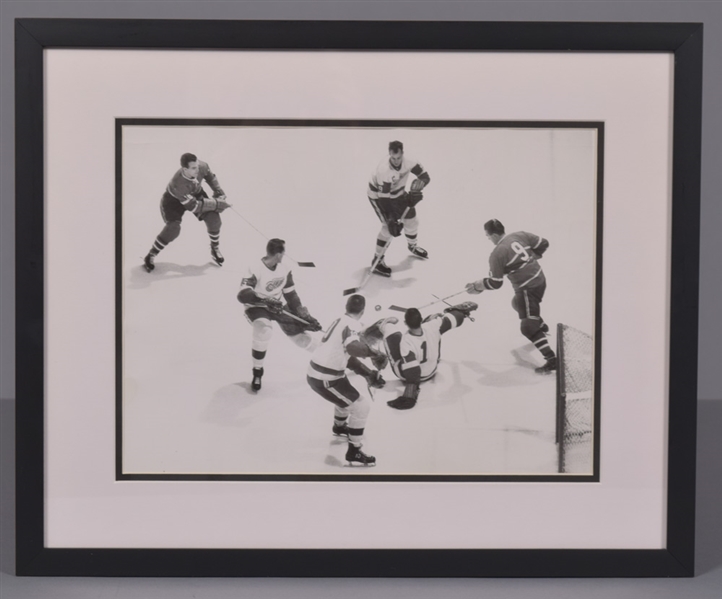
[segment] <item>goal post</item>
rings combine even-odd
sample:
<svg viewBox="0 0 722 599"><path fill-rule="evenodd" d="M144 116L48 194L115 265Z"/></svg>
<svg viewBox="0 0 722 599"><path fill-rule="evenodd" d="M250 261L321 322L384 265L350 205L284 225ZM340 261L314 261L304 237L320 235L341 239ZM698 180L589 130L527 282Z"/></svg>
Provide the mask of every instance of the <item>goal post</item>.
<svg viewBox="0 0 722 599"><path fill-rule="evenodd" d="M591 336L573 327L560 323L557 326L557 364L556 439L558 450L558 469L559 473L591 474L593 470L593 410L593 340Z"/></svg>

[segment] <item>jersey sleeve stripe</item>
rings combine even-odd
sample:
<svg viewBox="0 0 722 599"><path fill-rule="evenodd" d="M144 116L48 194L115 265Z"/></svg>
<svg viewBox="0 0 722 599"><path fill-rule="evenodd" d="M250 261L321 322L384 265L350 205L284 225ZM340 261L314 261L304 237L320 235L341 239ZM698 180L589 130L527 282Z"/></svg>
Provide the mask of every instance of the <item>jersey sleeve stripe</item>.
<svg viewBox="0 0 722 599"><path fill-rule="evenodd" d="M325 367L317 364L311 360L310 365L314 370L319 372L323 374L334 376L340 376L344 375L345 370L337 370Z"/></svg>
<svg viewBox="0 0 722 599"><path fill-rule="evenodd" d="M402 370L407 370L416 367L420 367L420 364L418 360L413 360L409 362L403 362L401 365Z"/></svg>

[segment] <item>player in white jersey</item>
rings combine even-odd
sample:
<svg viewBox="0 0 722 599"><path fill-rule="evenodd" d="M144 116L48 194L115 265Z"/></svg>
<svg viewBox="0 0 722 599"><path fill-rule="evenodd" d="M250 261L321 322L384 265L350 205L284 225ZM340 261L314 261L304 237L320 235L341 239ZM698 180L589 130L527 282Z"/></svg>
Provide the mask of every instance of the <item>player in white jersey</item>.
<svg viewBox="0 0 722 599"><path fill-rule="evenodd" d="M375 457L366 455L361 449L364 432L370 408L370 400L355 389L346 375L347 368L365 378L370 387L382 388L385 383L378 370L370 369L360 358L371 358L374 364L382 369L388 361L384 355L373 349L366 337L366 332L361 321L365 307L365 297L355 294L347 300L345 314L333 322L325 333L320 344L313 353L307 373L307 381L313 390L335 406L332 431L334 435L348 437L348 446L345 458L351 465L374 466L376 462Z"/></svg>
<svg viewBox="0 0 722 599"><path fill-rule="evenodd" d="M244 304L246 317L253 327L252 342L253 377L251 386L254 391L260 391L264 372L263 365L269 342L273 332L272 321L276 321L287 336L298 346L312 351L314 338L308 332L320 331L322 327L303 305L296 291L291 270L282 262L285 251L285 241L275 238L268 241L265 256L249 267L241 282L241 288L237 296L238 301ZM282 299L286 300L287 304L283 303Z"/></svg>
<svg viewBox="0 0 722 599"><path fill-rule="evenodd" d="M423 197L422 191L430 181L430 177L421 164L405 156L402 141L392 141L389 145L389 156L381 161L370 178L368 189L368 198L382 224L382 228L378 234L374 259L372 263L375 273L385 276L391 276L391 270L385 263L383 255L392 237L398 237L404 230L409 250L413 255L422 258L428 258L428 252L417 245L417 240L419 223L415 206ZM410 174L415 176L409 192L406 191L406 184Z"/></svg>
<svg viewBox="0 0 722 599"><path fill-rule="evenodd" d="M421 383L429 380L435 376L441 356L441 336L448 331L461 325L470 312L477 309L478 305L472 302L465 302L446 309L443 314L435 314L423 319L419 310L415 308L408 309L405 313L404 321L407 328L406 332L384 330L384 344L390 360L392 369L397 376L407 383L402 396L387 402L389 406L400 410L411 409L416 405Z"/></svg>

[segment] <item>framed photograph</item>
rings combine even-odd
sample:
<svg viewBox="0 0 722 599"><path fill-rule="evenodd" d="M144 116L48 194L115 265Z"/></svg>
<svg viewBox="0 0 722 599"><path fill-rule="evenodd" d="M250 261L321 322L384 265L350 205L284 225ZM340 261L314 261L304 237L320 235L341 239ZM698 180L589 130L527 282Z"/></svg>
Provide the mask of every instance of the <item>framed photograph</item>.
<svg viewBox="0 0 722 599"><path fill-rule="evenodd" d="M700 24L39 20L16 20L17 208L17 570L20 575L243 576L693 576L702 29Z"/></svg>

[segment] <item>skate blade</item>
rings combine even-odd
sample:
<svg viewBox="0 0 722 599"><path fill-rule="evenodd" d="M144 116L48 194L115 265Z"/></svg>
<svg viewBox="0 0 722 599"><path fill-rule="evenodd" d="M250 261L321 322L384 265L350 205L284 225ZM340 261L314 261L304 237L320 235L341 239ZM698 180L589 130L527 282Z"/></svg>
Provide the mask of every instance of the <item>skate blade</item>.
<svg viewBox="0 0 722 599"><path fill-rule="evenodd" d="M348 462L345 467L375 467L376 463L370 463L352 462Z"/></svg>

